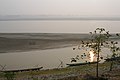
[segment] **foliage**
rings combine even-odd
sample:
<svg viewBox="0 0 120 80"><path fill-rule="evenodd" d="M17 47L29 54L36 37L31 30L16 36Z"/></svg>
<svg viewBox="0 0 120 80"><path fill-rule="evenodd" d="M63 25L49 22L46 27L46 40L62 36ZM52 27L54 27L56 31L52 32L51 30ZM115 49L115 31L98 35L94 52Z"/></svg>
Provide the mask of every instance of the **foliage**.
<svg viewBox="0 0 120 80"><path fill-rule="evenodd" d="M15 74L14 72L4 72L4 77L8 80L14 80Z"/></svg>
<svg viewBox="0 0 120 80"><path fill-rule="evenodd" d="M112 71L113 65L117 60L117 56L118 58L119 56L117 52L120 51L120 48L117 46L118 42L114 41L110 41L109 45L108 43L108 48L109 46L111 53L112 51L112 55L110 59L111 62L110 67L110 71Z"/></svg>
<svg viewBox="0 0 120 80"><path fill-rule="evenodd" d="M97 58L96 74L97 79L98 77L98 67L99 65L98 64L100 56L101 49L102 47L106 47L106 45L110 44L108 43L110 38L112 35L109 34L109 31L107 31L103 28L97 28L94 32L90 32L90 36L91 36L89 40L90 41L81 41L82 45L81 43L81 46L77 47L80 49L82 47L83 48L84 46L84 48L88 47L88 48L92 49ZM117 55L116 52L117 51L120 49L114 45L118 43L117 42L111 41L112 46L110 47L110 51L111 50L113 54L112 57L115 57ZM119 36L119 34L115 34L118 36ZM101 59L103 59L102 56Z"/></svg>

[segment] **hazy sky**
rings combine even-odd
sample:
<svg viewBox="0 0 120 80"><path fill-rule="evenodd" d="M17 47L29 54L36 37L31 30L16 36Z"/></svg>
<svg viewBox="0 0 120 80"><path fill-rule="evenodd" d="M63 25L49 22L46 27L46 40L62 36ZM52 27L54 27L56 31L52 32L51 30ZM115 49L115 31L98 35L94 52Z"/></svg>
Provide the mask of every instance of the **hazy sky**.
<svg viewBox="0 0 120 80"><path fill-rule="evenodd" d="M0 0L0 15L71 15L88 16L116 16L120 17L120 0ZM88 26L82 25L82 23L75 26L80 26L73 30L74 26L75 25L71 26L70 24L70 28L71 29L67 30L69 26L65 26L70 23L64 23L65 25L60 26L56 23L43 23L38 25L40 26L34 29L34 26L25 27L23 24L23 26L17 25L16 26L13 24L9 24L9 28L8 25L4 22L5 23L0 22L0 31L5 32L13 32L15 31L22 32L23 29L23 32L28 32L33 30L34 33L36 29L39 32L47 32L49 28L50 28L50 32L69 32L78 32L78 28L81 32L86 32L90 30L86 30ZM120 26L120 22L116 23L118 24L117 26L112 25L112 24L110 25L109 23L99 24L99 22L97 23L95 23L96 25L109 27L107 25L111 26L110 31L111 30L112 31L112 29L115 31L120 32L119 30L120 30L119 26ZM48 24L54 25L52 27L52 31L51 29L49 25ZM14 28L10 27L11 26L12 26L14 25ZM115 28L115 26L117 27L114 30L113 28ZM26 25L30 25L29 23ZM95 26L94 24L92 25ZM61 24L63 24L62 22ZM27 28L29 29L26 29Z"/></svg>
<svg viewBox="0 0 120 80"><path fill-rule="evenodd" d="M120 0L0 0L0 15L108 15L106 16L111 15L120 15Z"/></svg>

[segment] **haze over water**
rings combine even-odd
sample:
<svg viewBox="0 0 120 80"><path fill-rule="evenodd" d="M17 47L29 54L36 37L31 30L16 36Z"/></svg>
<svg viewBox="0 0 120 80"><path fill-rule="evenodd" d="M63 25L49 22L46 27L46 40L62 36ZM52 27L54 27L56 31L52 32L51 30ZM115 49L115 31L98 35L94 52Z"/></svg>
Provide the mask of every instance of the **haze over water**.
<svg viewBox="0 0 120 80"><path fill-rule="evenodd" d="M48 19L42 20L37 20L35 17L35 20L29 20L29 17L28 20L16 20L0 21L0 33L89 33L89 32L94 30L99 27L105 28L105 29L110 31L112 33L119 33L120 28L119 30L120 21L116 19L117 20L111 20L107 19L109 20L105 19L104 21L104 18L100 20L93 19L89 18L92 20L87 19L83 20L81 19L79 20L75 19L75 20L73 19L69 20L69 16L67 20L66 19L65 21L63 17L62 20L55 20L57 19L53 20L55 19L51 20L53 19L49 20Z"/></svg>

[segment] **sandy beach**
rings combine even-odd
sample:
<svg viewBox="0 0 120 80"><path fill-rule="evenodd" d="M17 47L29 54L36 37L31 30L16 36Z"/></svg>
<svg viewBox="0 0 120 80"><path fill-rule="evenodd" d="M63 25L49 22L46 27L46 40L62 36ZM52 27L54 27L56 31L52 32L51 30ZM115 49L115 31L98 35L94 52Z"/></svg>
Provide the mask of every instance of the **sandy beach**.
<svg viewBox="0 0 120 80"><path fill-rule="evenodd" d="M44 50L49 49L60 48L67 47L71 46L80 45L82 39L83 40L89 40L90 36L89 34L76 34L68 33L70 34L64 33L0 33L0 53L16 52L22 52L36 50ZM117 40L116 37L115 39Z"/></svg>
<svg viewBox="0 0 120 80"><path fill-rule="evenodd" d="M4 38L0 38L0 53L16 52L22 51L22 52L26 51L37 50L42 50L49 49L60 48L76 45L76 42L79 42L79 40L52 40L38 39L14 39Z"/></svg>
<svg viewBox="0 0 120 80"><path fill-rule="evenodd" d="M82 39L78 38L78 34L75 39L74 37L72 38L73 37L69 38L69 37L67 38L63 37L64 35L63 33L61 37L61 35L56 36L58 35L54 35L55 36L50 39L51 36L54 36L52 35L50 36L46 35L42 35L43 38L42 39L40 35L39 37L41 38L36 38L35 34L32 38L30 37L27 36L31 34L28 34L25 38L24 34L19 34L19 35L17 33L15 37L15 34L4 34L0 34L0 53L16 52L20 52L20 51L24 52L24 51L39 50L52 49L57 48L61 48L75 45L79 45L77 44L81 42L79 41ZM22 37L17 37L17 35L20 36L18 35L24 36ZM7 35L7 37L5 36ZM67 36L66 34L65 36ZM69 34L68 36L70 36ZM44 36L46 37L43 37ZM62 37L64 38L61 38Z"/></svg>

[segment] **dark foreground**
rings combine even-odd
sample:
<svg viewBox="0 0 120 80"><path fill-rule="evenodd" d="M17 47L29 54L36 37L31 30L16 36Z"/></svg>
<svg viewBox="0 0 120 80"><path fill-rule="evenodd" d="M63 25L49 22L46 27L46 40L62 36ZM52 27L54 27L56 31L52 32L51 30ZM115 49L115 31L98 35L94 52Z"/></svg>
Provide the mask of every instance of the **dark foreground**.
<svg viewBox="0 0 120 80"><path fill-rule="evenodd" d="M0 75L1 73L0 78L1 76L0 80L7 80L5 79L9 78L9 80L15 79L16 80L96 80L95 74L96 72L96 64L89 64L91 65L87 64L89 65L83 65L79 66L71 67L56 69L45 70L33 71L20 72L12 73L5 73L1 72ZM99 80L120 80L120 63L115 64L112 71L109 71L110 62L107 62L99 64L99 76L102 78ZM13 79L10 79L11 78Z"/></svg>

